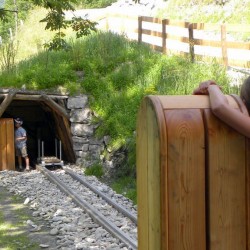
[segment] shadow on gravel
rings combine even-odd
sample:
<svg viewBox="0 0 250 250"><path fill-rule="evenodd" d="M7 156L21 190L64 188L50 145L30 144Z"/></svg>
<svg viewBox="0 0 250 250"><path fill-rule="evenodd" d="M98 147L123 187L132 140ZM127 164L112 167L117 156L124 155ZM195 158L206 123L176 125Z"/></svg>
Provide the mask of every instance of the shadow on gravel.
<svg viewBox="0 0 250 250"><path fill-rule="evenodd" d="M56 238L49 234L50 229L47 227L46 222L41 220L37 217L32 217L32 212L27 205L24 205L24 198L22 197L11 194L8 190L0 186L0 250L6 250L4 249L13 250L21 249L30 250L34 250L43 249L38 245L47 245L48 247L44 249L56 249ZM38 227L35 228L31 224L26 221L31 222Z"/></svg>

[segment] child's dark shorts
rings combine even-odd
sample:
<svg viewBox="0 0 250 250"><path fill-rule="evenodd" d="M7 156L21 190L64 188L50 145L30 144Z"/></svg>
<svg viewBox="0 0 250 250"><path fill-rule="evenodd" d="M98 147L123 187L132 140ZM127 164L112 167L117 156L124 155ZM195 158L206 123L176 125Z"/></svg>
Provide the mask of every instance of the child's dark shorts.
<svg viewBox="0 0 250 250"><path fill-rule="evenodd" d="M24 146L21 148L17 148L16 146L15 153L16 151L16 156L19 156L24 157L28 156L27 149L27 148L28 147Z"/></svg>

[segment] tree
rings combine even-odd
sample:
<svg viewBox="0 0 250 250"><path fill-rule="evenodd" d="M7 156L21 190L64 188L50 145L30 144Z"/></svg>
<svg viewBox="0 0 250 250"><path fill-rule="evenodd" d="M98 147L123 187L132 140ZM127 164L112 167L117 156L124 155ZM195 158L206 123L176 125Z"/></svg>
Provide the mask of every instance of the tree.
<svg viewBox="0 0 250 250"><path fill-rule="evenodd" d="M76 32L76 37L78 38L87 35L96 30L96 22L93 22L87 19L84 19L79 17L75 17L71 20L65 20L65 11L69 11L69 10L73 11L75 10L74 6L77 2L77 0L27 0L25 4L33 4L31 5L42 7L48 10L47 16L40 21L46 23L45 29L52 31L57 31L53 39L49 43L45 44L45 47L50 50L57 50L64 49L68 47L67 43L65 40L65 35L62 30L63 29L70 27ZM1 8L1 3L6 1L0 1L0 20L6 23L10 22L9 12L13 12L18 10L9 9L8 10L3 3Z"/></svg>
<svg viewBox="0 0 250 250"><path fill-rule="evenodd" d="M65 11L75 11L74 4L77 4L78 0L25 0L27 1L19 0L14 1L16 7L16 1L21 2L26 5L30 4L37 6L42 7L48 10L48 13L45 18L40 21L46 23L45 29L52 31L57 31L53 39L49 43L45 44L45 47L50 50L54 50L67 49L68 45L64 38L65 38L65 34L61 30L70 27L76 32L76 36L77 38L88 35L93 31L96 31L96 22L93 22L87 19L84 19L79 17L75 17L71 20L65 20ZM3 22L10 22L10 18L8 16L8 12L15 12L19 11L17 7L13 10L5 8L5 0L0 0L0 20ZM137 3L141 0L132 0ZM95 1L91 0L89 1Z"/></svg>

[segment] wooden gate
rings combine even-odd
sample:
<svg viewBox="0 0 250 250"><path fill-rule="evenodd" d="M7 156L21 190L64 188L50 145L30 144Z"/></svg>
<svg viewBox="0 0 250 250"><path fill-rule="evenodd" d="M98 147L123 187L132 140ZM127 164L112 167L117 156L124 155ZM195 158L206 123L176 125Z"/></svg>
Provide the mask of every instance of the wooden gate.
<svg viewBox="0 0 250 250"><path fill-rule="evenodd" d="M7 118L4 118L0 119L0 171L5 170L15 170L15 157L14 138L14 124L13 119Z"/></svg>
<svg viewBox="0 0 250 250"><path fill-rule="evenodd" d="M137 125L137 180L138 202L138 250L245 250L250 249L250 239L249 235L250 223L250 181L249 140L216 118L211 112L208 96L149 96L144 99L140 108ZM226 96L230 105L242 112L247 112L245 107L237 97Z"/></svg>

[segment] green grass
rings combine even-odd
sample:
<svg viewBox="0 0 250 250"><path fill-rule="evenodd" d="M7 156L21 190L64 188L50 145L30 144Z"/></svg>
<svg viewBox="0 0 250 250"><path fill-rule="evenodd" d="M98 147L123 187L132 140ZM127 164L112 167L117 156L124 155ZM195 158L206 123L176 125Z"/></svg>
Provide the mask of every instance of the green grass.
<svg viewBox="0 0 250 250"><path fill-rule="evenodd" d="M137 198L136 187L136 183L135 178L134 178L130 176L125 176L118 179L111 185L112 189L118 193L123 195L132 200L134 204L137 204Z"/></svg>
<svg viewBox="0 0 250 250"><path fill-rule="evenodd" d="M84 174L88 176L92 175L97 177L98 178L102 177L104 174L104 170L102 165L100 164L95 164L85 169L84 173L86 173Z"/></svg>
<svg viewBox="0 0 250 250"><path fill-rule="evenodd" d="M31 242L27 235L27 232L24 231L24 224L29 218L24 209L22 205L21 197L16 196L12 196L12 205L10 209L13 215L17 216L17 223L12 222L5 219L3 211L0 211L0 249L9 250L15 250L19 249L28 250L35 250L39 249L39 248L38 244L34 243Z"/></svg>
<svg viewBox="0 0 250 250"><path fill-rule="evenodd" d="M10 87L19 88L24 85L29 89L35 89L39 90L50 89L63 89L73 94L85 93L89 95L91 109L97 114L97 118L92 122L99 124L98 128L96 132L97 137L101 137L105 135L109 135L111 140L108 146L108 150L116 150L122 147L127 150L128 157L123 163L125 167L124 173L133 176L135 175L135 136L137 114L142 98L146 95L152 94L175 95L181 95L192 94L193 89L197 87L198 83L206 79L214 79L222 85L226 93L230 91L225 69L214 61L209 64L201 63L193 63L187 58L176 56L167 56L156 53L147 46L136 42L128 41L126 37L108 32L101 32L93 34L86 38L75 41L71 40L71 50L67 51L53 52L49 52L43 51L27 59L20 61L12 71L3 71L0 75L0 79L1 87ZM76 71L82 71L84 75L83 80L78 79L76 75Z"/></svg>

